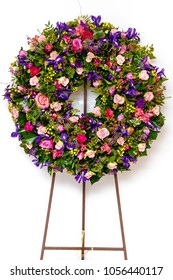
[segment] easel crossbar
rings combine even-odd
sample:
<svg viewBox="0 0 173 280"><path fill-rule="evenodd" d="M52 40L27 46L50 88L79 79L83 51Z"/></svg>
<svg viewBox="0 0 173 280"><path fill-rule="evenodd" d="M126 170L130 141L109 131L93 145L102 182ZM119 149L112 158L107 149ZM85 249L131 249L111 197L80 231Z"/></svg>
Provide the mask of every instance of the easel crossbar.
<svg viewBox="0 0 173 280"><path fill-rule="evenodd" d="M73 246L67 247L68 246L62 247L64 246L58 247L47 246L46 245L45 250L83 250L90 251L88 250L95 251L125 251L125 249L120 247L71 247Z"/></svg>

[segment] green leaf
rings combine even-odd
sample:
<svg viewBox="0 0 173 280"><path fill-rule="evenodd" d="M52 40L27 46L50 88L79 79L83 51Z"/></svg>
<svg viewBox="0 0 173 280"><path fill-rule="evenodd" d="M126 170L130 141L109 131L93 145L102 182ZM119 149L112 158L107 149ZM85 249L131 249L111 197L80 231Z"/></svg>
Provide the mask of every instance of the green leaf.
<svg viewBox="0 0 173 280"><path fill-rule="evenodd" d="M92 176L90 179L90 181L92 185L98 181L100 180L100 179L103 175L100 174L96 176Z"/></svg>
<svg viewBox="0 0 173 280"><path fill-rule="evenodd" d="M94 39L99 39L105 37L105 35L104 31L98 28L94 29L94 34L93 35Z"/></svg>
<svg viewBox="0 0 173 280"><path fill-rule="evenodd" d="M156 131L150 131L150 138L151 140L155 140L157 138L158 134L158 132Z"/></svg>
<svg viewBox="0 0 173 280"><path fill-rule="evenodd" d="M32 144L35 140L37 137L37 135L33 132L22 132L21 134L23 138L22 137L22 142L26 144Z"/></svg>

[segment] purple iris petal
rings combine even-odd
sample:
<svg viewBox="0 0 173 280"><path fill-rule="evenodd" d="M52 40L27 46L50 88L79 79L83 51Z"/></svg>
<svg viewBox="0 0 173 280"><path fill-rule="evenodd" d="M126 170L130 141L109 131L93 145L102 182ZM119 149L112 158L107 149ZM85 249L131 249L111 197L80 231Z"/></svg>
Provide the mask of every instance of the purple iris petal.
<svg viewBox="0 0 173 280"><path fill-rule="evenodd" d="M98 17L92 16L91 17L92 21L96 24L97 27L100 27L101 18L100 14Z"/></svg>
<svg viewBox="0 0 173 280"><path fill-rule="evenodd" d="M63 100L68 100L69 96L71 93L72 92L68 89L64 89L62 90L57 93L57 97Z"/></svg>
<svg viewBox="0 0 173 280"><path fill-rule="evenodd" d="M36 157L31 161L35 164L34 165L38 167L39 165L38 158Z"/></svg>
<svg viewBox="0 0 173 280"><path fill-rule="evenodd" d="M75 177L75 179L79 184L81 181L86 182L87 181L87 177L86 179L85 174L87 173L86 169L85 171L82 171L81 174L77 174Z"/></svg>
<svg viewBox="0 0 173 280"><path fill-rule="evenodd" d="M126 38L129 39L138 39L136 40L140 41L140 39L138 35L138 33L137 33L135 28L128 28L128 30L126 32Z"/></svg>
<svg viewBox="0 0 173 280"><path fill-rule="evenodd" d="M68 27L66 23L58 22L57 21L56 25L58 33L60 33L62 31L68 31Z"/></svg>
<svg viewBox="0 0 173 280"><path fill-rule="evenodd" d="M164 71L166 70L164 68L162 69L158 72L157 71L157 75L161 77L162 79L162 76L166 77Z"/></svg>

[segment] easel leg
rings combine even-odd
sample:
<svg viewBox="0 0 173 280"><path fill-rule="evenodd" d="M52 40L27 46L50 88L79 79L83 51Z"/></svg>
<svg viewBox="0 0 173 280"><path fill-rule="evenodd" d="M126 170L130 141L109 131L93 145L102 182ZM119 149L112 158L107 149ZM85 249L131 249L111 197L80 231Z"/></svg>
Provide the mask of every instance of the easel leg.
<svg viewBox="0 0 173 280"><path fill-rule="evenodd" d="M82 193L82 247L81 256L81 260L84 260L85 254L85 249L84 251L85 243L85 201L86 187L85 182L83 182Z"/></svg>
<svg viewBox="0 0 173 280"><path fill-rule="evenodd" d="M120 224L122 239L123 247L124 255L124 259L127 260L127 252L125 239L124 228L123 223L122 212L121 207L120 196L119 192L118 179L117 174L114 175L115 183L117 198L118 209L119 215Z"/></svg>
<svg viewBox="0 0 173 280"><path fill-rule="evenodd" d="M46 220L45 226L43 239L41 253L40 260L43 260L44 254L45 246L47 235L49 220L51 208L53 194L54 188L55 179L56 173L53 173L52 175L52 179L50 193L48 205Z"/></svg>

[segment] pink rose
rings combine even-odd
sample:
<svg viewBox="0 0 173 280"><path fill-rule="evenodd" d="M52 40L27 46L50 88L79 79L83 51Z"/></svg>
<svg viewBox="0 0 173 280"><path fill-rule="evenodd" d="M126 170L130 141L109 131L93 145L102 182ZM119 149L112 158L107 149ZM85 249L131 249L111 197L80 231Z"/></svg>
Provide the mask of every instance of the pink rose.
<svg viewBox="0 0 173 280"><path fill-rule="evenodd" d="M101 116L101 113L100 108L101 107L97 106L92 110L94 111L92 111L95 117Z"/></svg>
<svg viewBox="0 0 173 280"><path fill-rule="evenodd" d="M122 121L124 119L124 115L123 114L119 114L117 118L118 121Z"/></svg>
<svg viewBox="0 0 173 280"><path fill-rule="evenodd" d="M146 102L147 101L150 102L154 97L153 93L151 92L147 92L144 94L144 98Z"/></svg>
<svg viewBox="0 0 173 280"><path fill-rule="evenodd" d="M140 152L144 152L146 148L146 143L141 143L139 144L138 145L138 149Z"/></svg>
<svg viewBox="0 0 173 280"><path fill-rule="evenodd" d="M24 129L26 132L31 131L33 130L34 126L32 126L30 122L26 122L26 125L25 123Z"/></svg>
<svg viewBox="0 0 173 280"><path fill-rule="evenodd" d="M95 176L95 173L91 171L89 171L85 174L85 178L89 180L94 174Z"/></svg>
<svg viewBox="0 0 173 280"><path fill-rule="evenodd" d="M34 77L30 78L30 85L33 86L37 85L38 83L38 78L36 76L32 76Z"/></svg>
<svg viewBox="0 0 173 280"><path fill-rule="evenodd" d="M105 137L109 136L110 133L108 129L106 128L99 128L97 132L98 139L99 137L102 141Z"/></svg>
<svg viewBox="0 0 173 280"><path fill-rule="evenodd" d="M60 111L62 108L62 103L57 102L53 102L55 103L50 104L50 108L54 110L56 112Z"/></svg>
<svg viewBox="0 0 173 280"><path fill-rule="evenodd" d="M93 82L93 86L96 87L100 86L101 82L100 80L97 80Z"/></svg>
<svg viewBox="0 0 173 280"><path fill-rule="evenodd" d="M49 140L44 140L39 143L39 146L43 148L49 149L53 149L53 140L51 139Z"/></svg>
<svg viewBox="0 0 173 280"><path fill-rule="evenodd" d="M108 153L106 154L110 154L111 152L112 151L110 146L106 143L101 146L101 151L106 152Z"/></svg>
<svg viewBox="0 0 173 280"><path fill-rule="evenodd" d="M46 37L44 35L40 35L38 38L38 41L41 45L42 42L46 41Z"/></svg>
<svg viewBox="0 0 173 280"><path fill-rule="evenodd" d="M122 45L120 50L119 54L124 54L126 51L126 45Z"/></svg>
<svg viewBox="0 0 173 280"><path fill-rule="evenodd" d="M49 101L48 97L47 97L43 94L42 93L38 93L35 98L37 107L44 109L44 108L48 108L49 106Z"/></svg>
<svg viewBox="0 0 173 280"><path fill-rule="evenodd" d="M23 111L23 112L28 113L30 110L31 109L27 106L24 106Z"/></svg>
<svg viewBox="0 0 173 280"><path fill-rule="evenodd" d="M52 51L50 54L50 58L51 60L55 60L57 58L58 54L56 51Z"/></svg>
<svg viewBox="0 0 173 280"><path fill-rule="evenodd" d="M83 48L82 44L82 40L80 38L76 38L72 40L72 50L74 50L76 52L81 52Z"/></svg>
<svg viewBox="0 0 173 280"><path fill-rule="evenodd" d="M55 149L59 150L62 149L62 148L64 145L62 141L61 140L57 142L55 146Z"/></svg>
<svg viewBox="0 0 173 280"><path fill-rule="evenodd" d="M89 52L87 53L86 62L88 62L88 63L92 61L92 59L96 56L91 52Z"/></svg>
<svg viewBox="0 0 173 280"><path fill-rule="evenodd" d="M123 146L125 141L123 137L119 137L117 140L117 143L122 146Z"/></svg>
<svg viewBox="0 0 173 280"><path fill-rule="evenodd" d="M142 70L139 74L139 78L142 80L148 80L149 78L149 76L146 70Z"/></svg>
<svg viewBox="0 0 173 280"><path fill-rule="evenodd" d="M107 167L111 170L113 170L117 168L117 163L115 162L112 162L108 163Z"/></svg>
<svg viewBox="0 0 173 280"><path fill-rule="evenodd" d="M115 88L114 87L110 87L109 90L110 95L112 96L114 94L115 90Z"/></svg>
<svg viewBox="0 0 173 280"><path fill-rule="evenodd" d="M41 135L41 134L45 134L47 131L46 127L45 127L41 125L41 127L40 125L37 129L38 134Z"/></svg>
<svg viewBox="0 0 173 280"><path fill-rule="evenodd" d="M160 114L160 109L159 105L157 105L151 109L154 115L159 116Z"/></svg>
<svg viewBox="0 0 173 280"><path fill-rule="evenodd" d="M119 94L115 94L114 97L114 101L113 99L114 103L119 104L123 104L125 100L124 97L120 96Z"/></svg>
<svg viewBox="0 0 173 280"><path fill-rule="evenodd" d="M84 70L83 68L76 68L76 72L78 75L82 75L82 74Z"/></svg>
<svg viewBox="0 0 173 280"><path fill-rule="evenodd" d="M63 85L64 87L67 86L68 82L69 84L69 79L64 76L58 79L59 84Z"/></svg>
<svg viewBox="0 0 173 280"><path fill-rule="evenodd" d="M117 56L116 55L116 60L118 65L122 65L124 63L125 59L121 54Z"/></svg>
<svg viewBox="0 0 173 280"><path fill-rule="evenodd" d="M18 110L14 107L12 109L12 114L15 119L17 119L19 115L19 114Z"/></svg>
<svg viewBox="0 0 173 280"><path fill-rule="evenodd" d="M83 152L79 152L77 156L79 160L82 160L84 157L84 153Z"/></svg>
<svg viewBox="0 0 173 280"><path fill-rule="evenodd" d="M95 156L95 154L96 152L92 150L87 150L85 154L87 156L90 158L94 158Z"/></svg>
<svg viewBox="0 0 173 280"><path fill-rule="evenodd" d="M73 123L74 123L78 122L79 118L80 117L74 116L72 116L68 119Z"/></svg>
<svg viewBox="0 0 173 280"><path fill-rule="evenodd" d="M113 28L113 30L112 28L110 32L113 34L114 34L119 30L115 28Z"/></svg>
<svg viewBox="0 0 173 280"><path fill-rule="evenodd" d="M132 80L133 78L133 74L132 73L128 73L126 76L127 81L128 80Z"/></svg>
<svg viewBox="0 0 173 280"><path fill-rule="evenodd" d="M64 126L63 125L59 125L58 127L57 125L57 129L59 132L63 132L64 130Z"/></svg>

